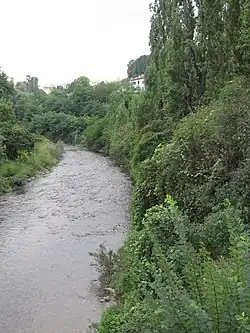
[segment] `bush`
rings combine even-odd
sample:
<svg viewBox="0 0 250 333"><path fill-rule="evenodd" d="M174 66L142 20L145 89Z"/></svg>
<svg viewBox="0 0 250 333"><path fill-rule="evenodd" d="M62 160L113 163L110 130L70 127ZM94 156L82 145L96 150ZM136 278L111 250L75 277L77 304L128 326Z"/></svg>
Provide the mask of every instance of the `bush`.
<svg viewBox="0 0 250 333"><path fill-rule="evenodd" d="M42 137L36 137L36 141L34 146L34 150L31 152L24 151L20 152L18 159L14 161L6 161L0 165L0 194L10 191L12 187L16 184L20 184L25 180L36 175L39 172L45 171L55 165L61 156L62 152L62 145L58 146L53 145L50 141Z"/></svg>
<svg viewBox="0 0 250 333"><path fill-rule="evenodd" d="M2 137L3 137L2 144L4 148L4 152L6 156L9 160L13 160L17 159L19 155L22 150L25 150L29 152L33 150L34 146L34 136L26 129L22 126L16 123L4 122L3 124L2 122L0 129Z"/></svg>
<svg viewBox="0 0 250 333"><path fill-rule="evenodd" d="M179 126L174 132L172 143L163 143L156 149L152 157L138 166L136 173L139 185L144 187L143 194L138 203L147 202L142 213L157 202L161 202L168 192L176 198L182 210L190 217L191 221L199 223L209 214L217 203L228 199L246 212L246 221L248 221L248 201L249 193L248 170L250 131L250 100L247 86L240 82L236 81L224 89L221 95L220 100L181 121Z"/></svg>
<svg viewBox="0 0 250 333"><path fill-rule="evenodd" d="M220 256L216 261L212 260L204 245L195 251L188 239L188 221L180 212L174 201L169 196L164 204L152 208L147 212L143 221L144 229L139 232L133 230L128 241L124 246L118 269L115 275L115 284L123 294L121 298L122 302L106 311L102 317L98 331L103 333L110 332L159 332L166 333L181 332L186 333L209 332L213 333L222 332L247 332L250 323L249 318L250 311L249 302L249 287L248 278L249 272L248 256L250 248L250 238L244 230L242 222L239 218L238 213L229 206L219 215L228 231L228 240L229 250L226 258ZM208 231L219 216L218 213L207 220Z"/></svg>
<svg viewBox="0 0 250 333"><path fill-rule="evenodd" d="M211 255L212 258L216 260L219 256L227 256L229 252L230 242L230 236L235 233L239 233L242 232L242 217L243 215L241 211L237 209L229 203L225 203L225 205L219 205L216 207L214 207L214 211L205 218L202 224L195 224L190 226L188 233L188 238L198 251L201 243L204 245Z"/></svg>
<svg viewBox="0 0 250 333"><path fill-rule="evenodd" d="M112 134L110 143L109 148L109 153L110 155L117 163L122 164L128 168L130 167L133 149L134 146L135 134L132 130L132 124L128 122L128 123L124 124L121 128L116 129Z"/></svg>
<svg viewBox="0 0 250 333"><path fill-rule="evenodd" d="M14 111L10 102L6 102L6 101L0 99L0 124L4 122L11 122L15 121L15 115Z"/></svg>
<svg viewBox="0 0 250 333"><path fill-rule="evenodd" d="M135 167L142 162L147 159L150 159L153 155L156 148L159 144L169 139L165 132L155 133L151 132L147 132L141 136L140 139L139 143L135 146L133 154L133 166Z"/></svg>
<svg viewBox="0 0 250 333"><path fill-rule="evenodd" d="M100 284L99 285L99 294L102 296L107 294L107 290L111 285L111 279L114 274L115 273L118 260L118 256L117 253L112 250L107 250L103 244L102 244L97 252L89 253L95 260L95 266L100 274L99 279Z"/></svg>
<svg viewBox="0 0 250 333"><path fill-rule="evenodd" d="M61 113L50 112L46 112L48 113L38 114L33 117L32 121L29 126L29 130L38 134L45 136L55 142L61 140L67 143L78 143L79 139L81 136L86 126L86 121L84 117L77 117L60 112Z"/></svg>
<svg viewBox="0 0 250 333"><path fill-rule="evenodd" d="M84 132L84 134L81 140L81 143L88 148L91 149L98 151L104 148L105 144L104 137L103 139L104 120L102 119L95 118L91 120L91 121Z"/></svg>
<svg viewBox="0 0 250 333"><path fill-rule="evenodd" d="M116 294L117 306L113 307L103 315L98 331L103 333L110 332L170 332L196 333L201 332L246 332L249 327L248 278L247 254L249 250L250 242L249 236L244 232L243 221L249 222L249 165L250 101L247 86L241 81L236 80L223 90L220 99L216 102L181 121L175 130L171 142L167 135L158 131L151 131L148 125L146 130L136 133L132 119L125 122L118 115L113 130L109 132L110 153L113 157L127 161L128 165L132 166L134 186L133 201L133 228L127 241L120 252L120 261L111 282ZM165 199L167 192L178 199L179 209L171 198ZM239 291L239 285L244 287Z"/></svg>

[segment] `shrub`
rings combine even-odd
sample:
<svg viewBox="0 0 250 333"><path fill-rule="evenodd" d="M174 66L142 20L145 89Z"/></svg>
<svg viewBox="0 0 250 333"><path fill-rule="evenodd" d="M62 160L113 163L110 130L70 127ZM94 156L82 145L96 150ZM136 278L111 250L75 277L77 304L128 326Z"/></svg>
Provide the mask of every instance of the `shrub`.
<svg viewBox="0 0 250 333"><path fill-rule="evenodd" d="M250 309L249 304L249 278L250 267L248 260L250 245L249 235L245 232L237 211L230 206L225 207L224 212L216 213L207 220L208 231L217 219L222 220L229 236L227 241L229 246L227 257L218 257L216 261L212 260L204 245L196 252L188 240L188 221L183 217L172 198L168 197L164 204L154 207L148 210L143 221L144 229L139 232L133 230L121 253L121 258L115 280L116 286L123 287L119 290L124 293L121 298L122 302L105 312L98 328L98 332L104 333L109 332L159 332L166 333L181 332L186 333L209 332L214 333L233 332L240 333L248 331Z"/></svg>
<svg viewBox="0 0 250 333"><path fill-rule="evenodd" d="M33 152L21 151L18 158L14 161L10 161L6 160L0 166L0 194L10 191L12 187L16 184L20 184L25 180L33 176L40 171L44 171L50 168L56 164L60 157L62 153L62 145L58 146L53 145L50 141L42 137L35 136L35 141L36 139Z"/></svg>
<svg viewBox="0 0 250 333"><path fill-rule="evenodd" d="M42 114L38 114L33 117L32 121L29 125L29 130L36 133L47 137L53 141L61 140L67 143L74 143L78 141L82 134L86 126L86 121L84 117L77 117L60 112L59 113L51 112L47 112Z"/></svg>
<svg viewBox="0 0 250 333"><path fill-rule="evenodd" d="M15 121L15 115L14 111L10 102L6 102L6 101L0 99L0 124L6 122L11 122Z"/></svg>
<svg viewBox="0 0 250 333"><path fill-rule="evenodd" d="M99 250L95 252L91 252L89 253L95 260L95 266L100 275L99 278L99 289L100 295L105 295L107 292L107 288L110 287L111 281L111 279L114 274L115 273L118 260L118 256L117 253L112 250L107 250L103 244L101 244Z"/></svg>
<svg viewBox="0 0 250 333"><path fill-rule="evenodd" d="M227 198L248 214L248 201L249 193L248 170L250 131L250 100L247 86L240 82L236 81L225 88L222 93L220 99L216 102L183 120L174 132L172 143L162 143L155 151L150 159L139 164L135 173L140 187L144 187L139 203L147 202L142 213L157 202L161 202L168 192L176 198L182 210L190 217L191 221L199 223L212 211L213 206Z"/></svg>
<svg viewBox="0 0 250 333"><path fill-rule="evenodd" d="M97 151L101 149L105 146L105 142L103 137L104 121L103 119L93 119L95 120L91 120L91 121L84 132L81 142L83 145L90 149L97 150Z"/></svg>
<svg viewBox="0 0 250 333"><path fill-rule="evenodd" d="M19 155L22 150L25 150L29 152L34 148L34 138L32 134L26 129L22 126L18 124L13 124L9 122L6 122L1 124L1 134L3 138L2 145L3 143L4 150L4 154L5 152L7 158L11 160L17 159Z"/></svg>

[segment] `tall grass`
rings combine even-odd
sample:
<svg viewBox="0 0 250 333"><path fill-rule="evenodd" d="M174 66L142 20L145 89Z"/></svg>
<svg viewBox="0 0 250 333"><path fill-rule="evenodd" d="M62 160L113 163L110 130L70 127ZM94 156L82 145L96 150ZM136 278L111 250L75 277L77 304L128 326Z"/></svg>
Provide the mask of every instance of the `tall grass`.
<svg viewBox="0 0 250 333"><path fill-rule="evenodd" d="M13 161L6 161L0 164L0 194L8 192L17 184L21 183L26 180L34 176L40 172L43 172L55 166L61 157L63 153L63 145L61 141L56 144L54 144L47 139L37 135L34 150L31 154L25 151L21 151L17 160Z"/></svg>

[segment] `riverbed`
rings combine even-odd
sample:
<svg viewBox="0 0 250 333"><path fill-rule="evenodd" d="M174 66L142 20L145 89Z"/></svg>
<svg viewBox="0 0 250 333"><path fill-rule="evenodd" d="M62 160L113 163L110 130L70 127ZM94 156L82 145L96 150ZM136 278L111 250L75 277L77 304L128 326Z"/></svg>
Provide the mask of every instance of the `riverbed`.
<svg viewBox="0 0 250 333"><path fill-rule="evenodd" d="M100 303L95 290L96 281L98 276L92 263L94 259L88 254L98 249L99 245L104 243L107 248L117 249L122 243L128 229L130 192L130 183L128 177L107 158L100 155L74 148L68 147L61 162L52 172L29 183L18 193L13 193L0 198L0 333L86 333L90 324L98 321L104 305Z"/></svg>

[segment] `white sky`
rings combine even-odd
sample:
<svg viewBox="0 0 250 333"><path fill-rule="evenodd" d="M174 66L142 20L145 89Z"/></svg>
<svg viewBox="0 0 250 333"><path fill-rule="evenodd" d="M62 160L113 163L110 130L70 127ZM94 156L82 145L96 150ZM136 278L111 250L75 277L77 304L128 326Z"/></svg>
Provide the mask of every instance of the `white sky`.
<svg viewBox="0 0 250 333"><path fill-rule="evenodd" d="M16 81L25 79L26 74L38 77L41 85L61 84L68 83L82 75L89 77L91 81L108 80L114 80L126 76L127 64L130 60L149 53L148 40L150 25L149 0L0 0L0 8L1 16L0 21L1 41L0 66L6 73Z"/></svg>

